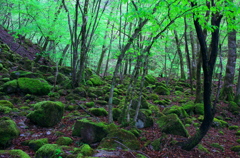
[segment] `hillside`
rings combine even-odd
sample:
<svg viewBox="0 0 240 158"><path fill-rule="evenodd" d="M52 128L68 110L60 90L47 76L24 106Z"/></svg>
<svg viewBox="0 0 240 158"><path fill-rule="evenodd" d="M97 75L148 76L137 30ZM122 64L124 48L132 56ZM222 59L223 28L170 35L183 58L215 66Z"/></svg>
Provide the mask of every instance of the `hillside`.
<svg viewBox="0 0 240 158"><path fill-rule="evenodd" d="M108 116L107 102L109 98L109 94L112 76L107 76L103 78L97 75L90 69L86 69L85 74L86 85L82 85L74 89L71 87L71 67L58 67L59 72L56 79L55 73L57 69L54 63L42 58L38 64L33 61L41 49L30 41L25 39L15 42L13 37L4 30L0 29L0 120L0 158L8 158L12 154L18 155L22 158L33 157L39 158L40 156L69 158L76 157L111 157L113 158L124 157L128 158L133 157L149 157L153 158L162 157L166 157L170 158L177 157L202 157L206 158L217 157L239 157L239 153L232 150L239 151L240 135L239 107L233 103L219 101L216 108L217 112L211 129L198 146L191 151L186 151L177 146L176 142L185 140L196 132L203 119L203 103L194 104L194 94L191 94L189 83L185 81L177 79L172 79L166 85L166 78L157 78L147 74L137 123L133 123L132 119L128 122L121 123L122 119L122 112L126 106L125 99L130 79L127 75L122 82L118 79L118 86L114 89L113 108L113 112L114 124L107 124ZM129 111L131 119L133 118L137 107L138 99L138 95L132 95L132 105ZM214 93L217 87L217 82L214 82ZM8 135L9 131L13 134ZM134 93L138 94L139 90Z"/></svg>

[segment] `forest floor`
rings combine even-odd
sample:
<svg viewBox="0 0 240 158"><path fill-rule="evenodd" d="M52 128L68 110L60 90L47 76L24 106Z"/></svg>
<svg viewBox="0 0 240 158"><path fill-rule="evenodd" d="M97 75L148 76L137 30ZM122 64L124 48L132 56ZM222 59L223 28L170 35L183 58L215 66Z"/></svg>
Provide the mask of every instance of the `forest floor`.
<svg viewBox="0 0 240 158"><path fill-rule="evenodd" d="M141 129L142 133L140 137L138 138L141 143L141 149L138 151L126 150L122 150L114 151L112 156L107 156L109 157L118 158L123 157L127 158L136 157L136 153L144 153L147 157L154 158L194 158L198 157L207 158L212 158L216 157L221 158L233 158L240 157L239 153L231 151L230 148L239 144L235 141L240 138L240 137L236 136L236 130L231 130L226 127L224 128L210 128L207 134L202 140L200 144L208 151L204 151L197 147L190 151L186 151L175 145L171 144L172 140L183 141L187 139L185 138L173 135L168 135L161 145L162 149L159 151L154 151L150 145L146 145L163 135L155 122L152 127ZM48 138L49 143L55 143L58 136L54 134L56 130L65 134L63 136L72 138L75 142L69 146L78 147L81 137L72 137L72 128L77 118L70 119L67 117L63 117L60 123L52 128L45 128L37 126L31 123L25 116L21 116L17 114L11 114L11 117L16 123L20 129L21 133L20 137L14 139L11 146L6 150L15 149L21 149L26 152L30 156L34 158L35 152L27 146L20 144L26 140L38 139L43 138ZM19 49L12 37L7 35L2 28L0 31L0 40L10 46L12 50L18 50L17 53L32 60L35 58L35 54L40 51L36 47L32 45L31 49L22 48L20 45ZM240 126L240 115L234 115L227 110L228 104L221 101L217 103L216 110L216 116L227 116L228 120L226 120L229 126L234 125ZM186 128L191 136L195 134L197 128L192 125ZM18 94L11 95L11 99L22 100L22 96ZM165 96L160 96L161 99L167 98L171 99L176 97L172 91L171 95ZM219 149L210 145L213 143L217 143L221 145L224 150ZM21 106L24 101L13 104L17 108ZM41 100L49 100L48 96L39 96ZM62 97L58 100L64 103L66 102L65 96L60 96ZM100 121L107 122L107 117L99 117ZM67 116L70 111L65 111L64 116ZM171 105L180 105L176 102L172 102ZM78 110L81 114L86 113L82 110ZM9 116L6 114L1 114L1 116ZM4 155L0 155L0 158L4 158ZM165 79L161 78L158 78L159 81ZM30 105L36 102L29 102ZM189 98L194 101L194 97ZM163 107L158 107L163 111ZM86 98L88 102L91 99ZM115 124L119 124L116 121Z"/></svg>

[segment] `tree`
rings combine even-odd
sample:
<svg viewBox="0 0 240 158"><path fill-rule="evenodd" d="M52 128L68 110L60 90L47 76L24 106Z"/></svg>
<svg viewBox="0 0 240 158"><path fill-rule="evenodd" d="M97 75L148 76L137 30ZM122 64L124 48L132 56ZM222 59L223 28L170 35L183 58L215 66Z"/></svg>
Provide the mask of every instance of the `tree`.
<svg viewBox="0 0 240 158"><path fill-rule="evenodd" d="M194 24L197 34L198 39L200 44L202 57L202 64L204 75L204 118L202 123L199 129L194 136L190 137L187 141L178 143L182 149L189 150L193 149L202 139L206 134L211 126L214 117L215 111L215 105L212 105L211 100L211 96L212 79L213 71L217 56L218 52L219 32L219 28L221 20L223 16L217 11L215 12L212 12L211 17L211 24L212 28L211 39L210 50L208 47L207 49L207 44L202 27L200 23L200 21L199 16L198 18L195 12L194 15ZM214 0L210 1L212 2L207 3L209 9L216 8L216 5ZM197 5L195 2L191 2L192 7L196 7Z"/></svg>

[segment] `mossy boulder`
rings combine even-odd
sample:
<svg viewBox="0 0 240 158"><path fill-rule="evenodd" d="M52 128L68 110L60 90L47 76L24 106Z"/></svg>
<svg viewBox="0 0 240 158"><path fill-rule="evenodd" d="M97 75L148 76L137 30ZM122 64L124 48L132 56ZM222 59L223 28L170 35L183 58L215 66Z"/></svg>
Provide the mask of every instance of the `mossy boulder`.
<svg viewBox="0 0 240 158"><path fill-rule="evenodd" d="M141 110L138 115L137 122L135 124L136 127L139 128L145 128L153 126L153 118L148 114L147 110Z"/></svg>
<svg viewBox="0 0 240 158"><path fill-rule="evenodd" d="M155 92L160 95L170 95L170 91L167 87L163 86L157 86L154 91Z"/></svg>
<svg viewBox="0 0 240 158"><path fill-rule="evenodd" d="M40 148L37 151L35 155L35 158L59 158L59 155L64 152L62 151L61 147L56 144L46 144L44 145Z"/></svg>
<svg viewBox="0 0 240 158"><path fill-rule="evenodd" d="M145 85L151 84L155 84L157 81L157 80L154 76L149 74L150 75L146 75L145 78L145 83L146 81Z"/></svg>
<svg viewBox="0 0 240 158"><path fill-rule="evenodd" d="M27 119L28 118L33 122L40 126L45 127L51 127L55 125L60 122L63 116L64 110L64 104L60 103L62 102L45 101L41 101L43 102L36 103L34 107L35 110L31 112L27 115Z"/></svg>
<svg viewBox="0 0 240 158"><path fill-rule="evenodd" d="M74 89L73 92L75 94L77 94L83 97L86 97L87 93L84 87L78 87Z"/></svg>
<svg viewBox="0 0 240 158"><path fill-rule="evenodd" d="M147 97L147 99L152 100L154 101L159 99L159 96L157 94L153 93L149 94Z"/></svg>
<svg viewBox="0 0 240 158"><path fill-rule="evenodd" d="M101 78L101 77L96 75L92 75L91 77L90 75L89 82L90 80L93 86L98 86L103 84L104 83Z"/></svg>
<svg viewBox="0 0 240 158"><path fill-rule="evenodd" d="M84 156L92 156L94 154L94 150L87 144L84 144L80 147L79 152Z"/></svg>
<svg viewBox="0 0 240 158"><path fill-rule="evenodd" d="M18 85L20 89L20 91L21 91L25 93L40 95L47 95L50 91L52 87L52 86L47 83L48 82L43 79L24 78L19 78L18 81Z"/></svg>
<svg viewBox="0 0 240 158"><path fill-rule="evenodd" d="M10 81L9 81L3 84L2 86L3 92L8 93L6 94L13 93L17 92L18 88L18 84L17 80L12 80Z"/></svg>
<svg viewBox="0 0 240 158"><path fill-rule="evenodd" d="M56 144L61 145L69 145L73 143L73 140L71 138L67 137L59 137L58 139L57 137Z"/></svg>
<svg viewBox="0 0 240 158"><path fill-rule="evenodd" d="M31 158L28 154L23 151L19 149L14 149L12 150L0 150L0 155L4 157L13 158Z"/></svg>
<svg viewBox="0 0 240 158"><path fill-rule="evenodd" d="M0 106L2 106L12 108L14 107L12 103L10 101L4 100L0 100Z"/></svg>
<svg viewBox="0 0 240 158"><path fill-rule="evenodd" d="M107 101L103 100L96 100L95 103L98 104L103 105L107 105L109 103Z"/></svg>
<svg viewBox="0 0 240 158"><path fill-rule="evenodd" d="M231 150L235 152L240 152L240 145L235 146L231 147Z"/></svg>
<svg viewBox="0 0 240 158"><path fill-rule="evenodd" d="M82 137L82 141L88 144L95 143L95 142L99 142L108 134L107 125L106 126L103 122L97 123L90 121L92 120L88 120L85 118L80 120L77 120L74 126L72 133L73 136L77 136Z"/></svg>
<svg viewBox="0 0 240 158"><path fill-rule="evenodd" d="M15 71L11 72L10 77L12 79L16 79L24 77L27 78L39 78L40 77L41 79L42 76L40 74L31 72L30 71L26 71L18 70L19 71Z"/></svg>
<svg viewBox="0 0 240 158"><path fill-rule="evenodd" d="M119 108L113 108L112 110L113 116L113 120L115 121L119 120L118 119L121 115L122 110Z"/></svg>
<svg viewBox="0 0 240 158"><path fill-rule="evenodd" d="M103 108L92 108L88 109L89 112L96 116L107 116L108 114L108 112Z"/></svg>
<svg viewBox="0 0 240 158"><path fill-rule="evenodd" d="M196 103L196 104L192 102L188 102L184 104L183 103L182 108L190 115L196 114L203 115L204 113L204 104L202 103Z"/></svg>
<svg viewBox="0 0 240 158"><path fill-rule="evenodd" d="M20 135L20 131L17 126L15 122L9 118L7 117L3 117L1 118L0 119L0 149L3 149L9 146L10 145L12 140Z"/></svg>
<svg viewBox="0 0 240 158"><path fill-rule="evenodd" d="M153 102L154 104L163 105L165 106L170 104L170 101L165 99L161 100L156 100Z"/></svg>
<svg viewBox="0 0 240 158"><path fill-rule="evenodd" d="M146 99L143 97L141 99L141 103L140 108L144 109L148 109L149 107L148 108L148 103ZM138 96L137 98L136 96L132 101L132 109L137 109L138 104L139 100Z"/></svg>
<svg viewBox="0 0 240 158"><path fill-rule="evenodd" d="M140 143L133 133L132 133L129 131L122 129L118 130L113 131L107 135L107 137L103 139L98 147L99 148L106 148L110 149L120 147L118 148L126 148L122 146L121 143L131 149L133 150L137 150L140 149ZM116 142L117 140L118 142ZM118 143L119 141L120 143Z"/></svg>
<svg viewBox="0 0 240 158"><path fill-rule="evenodd" d="M48 144L48 138L41 138L43 139L31 140L28 142L28 146L33 150L36 151L41 147L46 144Z"/></svg>
<svg viewBox="0 0 240 158"><path fill-rule="evenodd" d="M168 108L164 108L163 113L164 114L166 115L173 114L173 113L178 115L178 117L183 118L188 117L188 116L187 112L182 108L183 107L177 106L176 105Z"/></svg>
<svg viewBox="0 0 240 158"><path fill-rule="evenodd" d="M228 105L228 110L234 114L239 114L240 108L237 104L238 103L236 103L232 101L230 101Z"/></svg>
<svg viewBox="0 0 240 158"><path fill-rule="evenodd" d="M86 102L85 105L90 108L95 106L95 103L93 102Z"/></svg>
<svg viewBox="0 0 240 158"><path fill-rule="evenodd" d="M225 121L215 118L213 120L212 127L219 128L221 128L228 127L228 123Z"/></svg>
<svg viewBox="0 0 240 158"><path fill-rule="evenodd" d="M157 123L162 132L166 133L167 134L179 135L184 137L188 137L189 136L188 132L184 126L182 122L178 117L176 114L171 114L164 116L160 117L157 121Z"/></svg>
<svg viewBox="0 0 240 158"><path fill-rule="evenodd" d="M177 91L184 92L184 91L183 87L175 86L175 90Z"/></svg>
<svg viewBox="0 0 240 158"><path fill-rule="evenodd" d="M158 151L160 150L161 144L161 138L157 138L159 139L156 139L151 142L151 146L153 147L153 150Z"/></svg>

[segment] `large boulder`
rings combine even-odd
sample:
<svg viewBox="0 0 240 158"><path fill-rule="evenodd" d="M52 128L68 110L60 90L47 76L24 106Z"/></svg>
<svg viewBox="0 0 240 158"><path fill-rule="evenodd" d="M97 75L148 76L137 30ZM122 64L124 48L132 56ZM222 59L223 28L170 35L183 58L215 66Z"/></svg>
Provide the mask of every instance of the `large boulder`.
<svg viewBox="0 0 240 158"><path fill-rule="evenodd" d="M17 126L15 122L9 118L7 117L3 117L1 118L0 119L0 148L2 148L2 149L7 147L12 144L11 143L12 139L13 139L19 136L20 135L20 131Z"/></svg>
<svg viewBox="0 0 240 158"><path fill-rule="evenodd" d="M4 158L4 157L13 158L30 158L30 156L26 153L23 151L19 149L14 149L12 150L0 150L0 155Z"/></svg>
<svg viewBox="0 0 240 158"><path fill-rule="evenodd" d="M163 114L168 115L168 114L172 114L173 113L178 115L178 117L183 118L187 117L189 115L187 113L182 107L178 106L175 105L175 106L165 108L163 111Z"/></svg>
<svg viewBox="0 0 240 158"><path fill-rule="evenodd" d="M125 147L123 146L126 146L131 149L133 150L137 150L140 149L140 143L134 134L129 131L122 129L118 130L116 130L109 133L106 138L105 138L101 141L99 147L97 148L106 148L110 149L119 147L124 149Z"/></svg>
<svg viewBox="0 0 240 158"><path fill-rule="evenodd" d="M41 101L43 102L36 103L34 107L35 110L31 112L27 115L27 119L28 118L33 122L40 126L45 127L51 127L55 125L60 122L63 116L64 110L64 104L60 103L62 102L45 101Z"/></svg>
<svg viewBox="0 0 240 158"><path fill-rule="evenodd" d="M61 153L63 153L62 149L61 148L61 147L56 144L46 144L44 145L36 151L35 158L58 158Z"/></svg>
<svg viewBox="0 0 240 158"><path fill-rule="evenodd" d="M167 134L179 135L182 136L187 137L189 136L188 132L184 126L182 122L178 117L176 114L171 114L164 116L160 117L157 121L157 123L162 132L166 133Z"/></svg>
<svg viewBox="0 0 240 158"><path fill-rule="evenodd" d="M76 122L73 129L72 134L73 136L77 136L82 137L82 141L88 144L94 143L96 142L100 142L108 133L107 124L106 126L103 122L97 123L93 122L84 118L85 119L77 120Z"/></svg>
<svg viewBox="0 0 240 158"><path fill-rule="evenodd" d="M43 79L24 78L19 78L18 80L18 84L21 92L27 93L39 95L47 95L50 91L52 87L52 86L49 85L48 82Z"/></svg>

